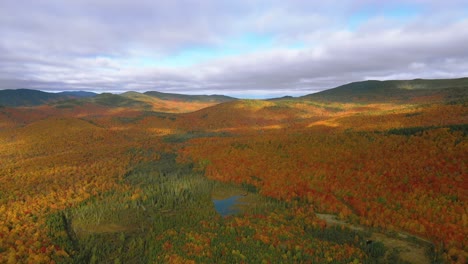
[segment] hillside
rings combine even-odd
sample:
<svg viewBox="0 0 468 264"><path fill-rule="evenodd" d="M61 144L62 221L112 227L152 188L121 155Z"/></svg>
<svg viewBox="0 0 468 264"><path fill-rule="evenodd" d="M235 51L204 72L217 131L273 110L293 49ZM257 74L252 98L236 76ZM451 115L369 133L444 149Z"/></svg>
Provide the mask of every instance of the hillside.
<svg viewBox="0 0 468 264"><path fill-rule="evenodd" d="M60 95L69 96L77 98L88 98L96 96L97 94L93 92L83 91L66 91L58 93Z"/></svg>
<svg viewBox="0 0 468 264"><path fill-rule="evenodd" d="M25 89L21 89L13 90L9 89L7 90L0 90L0 105L7 106L17 107L22 106L35 106L52 102L69 99L75 99L92 97L96 95L96 94L90 92L76 91L56 93L51 93L35 90Z"/></svg>
<svg viewBox="0 0 468 264"><path fill-rule="evenodd" d="M226 102L236 100L238 99L232 97L221 95L191 95L181 94L169 93L165 93L154 91L149 91L144 93L146 95L158 98L164 100L177 101L194 102L192 101L207 102Z"/></svg>
<svg viewBox="0 0 468 264"><path fill-rule="evenodd" d="M30 107L0 107L0 263L275 263L279 260L286 263L466 263L468 256L467 188L468 122L465 79L452 80L431 80L399 81L352 83L322 93L320 101L311 95L300 98L287 97L275 100L236 100L222 103L193 101L167 100L136 92L117 94L104 93L90 98L68 99ZM237 202L226 210L218 209L226 200ZM448 97L458 94L458 102ZM384 94L393 100L383 100Z"/></svg>
<svg viewBox="0 0 468 264"><path fill-rule="evenodd" d="M427 80L423 79L407 80L399 80L379 81L373 80L349 83L338 87L313 94L307 95L299 98L309 100L343 102L377 103L388 102L408 102L408 103L420 101L443 102L450 102L454 103L461 102L465 102L468 95L468 78L461 78L459 79L441 79Z"/></svg>
<svg viewBox="0 0 468 264"><path fill-rule="evenodd" d="M182 113L191 112L225 102L238 99L225 96L211 95L193 95L173 94L154 92L139 93L134 91L130 91L120 94L122 97L141 102L150 105L153 111L171 113Z"/></svg>
<svg viewBox="0 0 468 264"><path fill-rule="evenodd" d="M107 93L103 93L98 95L91 99L91 102L93 102L100 105L111 107L123 107L140 108L144 109L147 108L151 108L151 105L142 101L115 94Z"/></svg>
<svg viewBox="0 0 468 264"><path fill-rule="evenodd" d="M330 107L308 102L288 101L245 100L238 100L219 104L193 112L180 115L177 121L181 127L194 130L217 130L226 129L235 130L270 129L274 128L287 127L291 125L299 125L307 121L316 121L331 114Z"/></svg>

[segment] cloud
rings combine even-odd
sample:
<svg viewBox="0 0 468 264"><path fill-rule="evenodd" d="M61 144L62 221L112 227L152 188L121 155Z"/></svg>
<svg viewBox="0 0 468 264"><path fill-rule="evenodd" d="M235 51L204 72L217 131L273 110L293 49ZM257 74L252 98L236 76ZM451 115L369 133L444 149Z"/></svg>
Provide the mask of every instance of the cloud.
<svg viewBox="0 0 468 264"><path fill-rule="evenodd" d="M468 52L463 44L468 42L468 10L466 1L456 0L442 3L434 0L391 1L385 2L368 0L346 1L268 1L264 0L250 1L200 1L190 0L168 1L92 0L70 1L49 0L45 1L5 0L0 5L0 89L17 88L30 88L48 90L73 90L80 89L98 91L153 90L190 93L212 93L238 95L245 94L256 97L263 93L269 95L301 95L353 81L369 79L447 78L468 76Z"/></svg>

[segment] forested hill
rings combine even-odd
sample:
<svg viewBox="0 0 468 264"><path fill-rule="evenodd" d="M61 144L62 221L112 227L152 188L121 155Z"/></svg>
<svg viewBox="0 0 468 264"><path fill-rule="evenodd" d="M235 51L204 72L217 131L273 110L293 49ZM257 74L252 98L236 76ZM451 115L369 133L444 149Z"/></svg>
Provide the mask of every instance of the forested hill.
<svg viewBox="0 0 468 264"><path fill-rule="evenodd" d="M382 81L372 80L350 83L327 90L295 98L289 97L277 98L272 100L305 100L347 103L387 103L394 102L398 103L431 102L458 103L466 103L468 98L468 78L460 78L458 79L432 79L396 80ZM214 104L238 100L237 98L221 95L192 95L169 93L164 93L156 91L141 93L131 91L118 95L106 93L100 95L90 92L78 91L55 93L50 93L36 90L24 89L10 90L0 90L0 106L9 106L13 107L24 106L34 106L72 99L84 99L84 101L112 106L147 106L156 102L165 104L161 101L189 103L193 102Z"/></svg>
<svg viewBox="0 0 468 264"><path fill-rule="evenodd" d="M238 100L237 98L221 95L191 95L167 93L152 91L142 93L131 91L120 94L116 94L106 93L98 94L90 92L80 91L71 91L56 93L52 93L28 89L10 89L6 90L0 90L0 106L18 107L27 106L36 106L44 104L53 104L58 106L69 107L77 104L90 103L112 107L128 107L147 108L155 104L164 105L171 104L176 105L181 103L196 104L201 104L194 109L196 109L214 104ZM160 106L161 110L172 107L166 106Z"/></svg>
<svg viewBox="0 0 468 264"><path fill-rule="evenodd" d="M468 95L468 78L461 78L457 79L436 79L432 80L426 79L404 80L395 80L383 81L371 80L351 83L317 93L304 96L299 98L312 100L342 102L355 102L370 103L374 102L378 103L383 102L407 102L423 100L428 101L450 102L454 103L461 102L466 102Z"/></svg>
<svg viewBox="0 0 468 264"><path fill-rule="evenodd" d="M237 100L237 99L232 97L221 95L191 95L181 94L169 93L165 93L154 91L150 91L143 93L146 95L158 98L162 100L181 101L192 102L190 101L211 102L225 102Z"/></svg>
<svg viewBox="0 0 468 264"><path fill-rule="evenodd" d="M61 100L82 98L86 98L95 96L97 94L90 92L79 91L75 91L56 93L50 93L36 90L26 89L10 89L6 90L0 90L0 105L5 106L10 106L14 107L23 106L35 106Z"/></svg>

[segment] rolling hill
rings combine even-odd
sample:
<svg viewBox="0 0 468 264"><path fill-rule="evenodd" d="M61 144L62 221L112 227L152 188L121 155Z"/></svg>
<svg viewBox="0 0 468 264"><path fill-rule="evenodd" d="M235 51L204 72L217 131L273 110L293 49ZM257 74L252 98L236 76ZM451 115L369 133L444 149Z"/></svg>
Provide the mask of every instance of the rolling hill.
<svg viewBox="0 0 468 264"><path fill-rule="evenodd" d="M374 102L378 103L383 102L408 102L420 100L446 102L465 102L468 95L468 78L460 78L458 79L438 79L428 80L424 79L406 80L398 80L380 81L372 80L350 83L331 89L301 97L298 99L318 100L340 102L351 102L370 103Z"/></svg>
<svg viewBox="0 0 468 264"><path fill-rule="evenodd" d="M95 93L80 91L75 91L56 93L50 93L36 90L26 89L17 89L15 90L10 89L6 90L0 90L0 105L5 106L17 107L22 106L35 106L48 103L62 100L94 97L96 95Z"/></svg>
<svg viewBox="0 0 468 264"><path fill-rule="evenodd" d="M173 94L157 92L150 92L140 93L133 91L130 91L120 94L121 97L151 105L153 111L172 113L179 113L192 112L221 103L238 100L235 98L219 95L195 95Z"/></svg>
<svg viewBox="0 0 468 264"><path fill-rule="evenodd" d="M268 101L315 101L347 103L379 103L392 102L396 103L429 102L462 103L466 103L468 96L468 78L461 78L457 79L425 79L380 81L372 80L348 83L334 88L296 98L289 96L271 99ZM154 111L181 112L193 111L216 104L231 102L239 99L222 95L189 95L151 91L140 93L133 91L117 94L104 93L100 95L91 92L79 91L73 91L57 93L50 93L36 90L24 89L10 90L0 90L0 105L13 107L24 106L34 106L51 103L67 107L80 104L84 102L89 102L110 107L135 107L148 109L152 107ZM194 103L198 106L186 107L185 103ZM185 105L180 107L181 103Z"/></svg>
<svg viewBox="0 0 468 264"><path fill-rule="evenodd" d="M151 105L143 101L130 98L120 95L108 93L102 93L91 99L91 102L101 105L109 107L120 107L141 108L149 108L152 106Z"/></svg>
<svg viewBox="0 0 468 264"><path fill-rule="evenodd" d="M93 92L83 91L64 91L66 92L62 92L58 94L68 96L79 98L88 98L96 96L97 94Z"/></svg>
<svg viewBox="0 0 468 264"><path fill-rule="evenodd" d="M89 104L93 104L100 107L113 108L131 108L135 110L141 110L174 113L191 112L220 103L232 101L238 99L220 95L193 95L173 94L157 92L150 92L142 93L131 91L120 94L105 93L99 94L83 91L69 91L57 93L52 93L35 90L25 89L10 90L0 90L0 106L9 107L30 107L44 105L48 104L56 108L64 109L68 109Z"/></svg>
<svg viewBox="0 0 468 264"><path fill-rule="evenodd" d="M195 101L204 102L225 102L237 100L237 99L232 97L221 95L189 95L183 94L165 93L154 91L150 91L143 93L146 95L158 98L163 100L178 101L182 101L191 102Z"/></svg>
<svg viewBox="0 0 468 264"><path fill-rule="evenodd" d="M39 92L23 93L20 103L46 103L29 107L0 107L0 263L239 263L245 260L254 263L283 261L291 263L467 263L466 167L468 125L466 98L467 79L450 80L370 81L349 84L316 94L298 98L286 97L269 100L199 101L190 96L177 95L166 99L136 92L117 94L105 93L86 98ZM239 211L226 217L217 210L217 200L239 196Z"/></svg>

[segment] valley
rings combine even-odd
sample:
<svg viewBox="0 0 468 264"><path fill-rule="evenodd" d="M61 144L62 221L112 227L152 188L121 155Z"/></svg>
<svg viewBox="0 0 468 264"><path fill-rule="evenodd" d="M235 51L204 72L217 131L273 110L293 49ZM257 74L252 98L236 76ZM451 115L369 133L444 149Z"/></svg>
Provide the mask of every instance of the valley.
<svg viewBox="0 0 468 264"><path fill-rule="evenodd" d="M468 78L447 80L373 81L353 83L315 94L266 100L248 100L222 96L191 96L153 92L114 94L67 94L63 97L33 94L36 100L9 92L8 98L18 98L13 105L1 99L0 116L0 263L466 263L468 256L467 234L468 226L468 163ZM238 204L221 214L215 202L230 197L238 198ZM7 98L0 90L0 98Z"/></svg>

